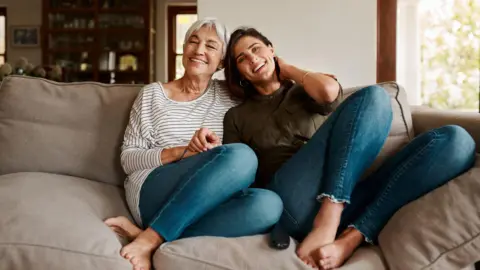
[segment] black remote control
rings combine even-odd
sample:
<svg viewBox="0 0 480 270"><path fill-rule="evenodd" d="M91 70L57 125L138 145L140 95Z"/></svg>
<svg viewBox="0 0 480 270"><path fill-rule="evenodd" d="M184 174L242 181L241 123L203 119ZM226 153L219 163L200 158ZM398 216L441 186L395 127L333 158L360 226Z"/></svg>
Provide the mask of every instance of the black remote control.
<svg viewBox="0 0 480 270"><path fill-rule="evenodd" d="M270 246L275 249L282 250L288 248L290 243L290 237L287 232L283 229L279 223L277 223L273 228L271 232L270 233Z"/></svg>

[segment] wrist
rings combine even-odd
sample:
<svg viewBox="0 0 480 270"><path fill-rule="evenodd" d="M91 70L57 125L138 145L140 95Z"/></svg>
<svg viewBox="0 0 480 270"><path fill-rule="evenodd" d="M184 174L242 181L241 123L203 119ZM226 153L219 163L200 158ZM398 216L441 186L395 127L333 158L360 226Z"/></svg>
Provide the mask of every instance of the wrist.
<svg viewBox="0 0 480 270"><path fill-rule="evenodd" d="M180 147L176 147L175 150L174 155L176 160L179 160L182 156L183 152L185 151L186 147L182 147L184 146Z"/></svg>

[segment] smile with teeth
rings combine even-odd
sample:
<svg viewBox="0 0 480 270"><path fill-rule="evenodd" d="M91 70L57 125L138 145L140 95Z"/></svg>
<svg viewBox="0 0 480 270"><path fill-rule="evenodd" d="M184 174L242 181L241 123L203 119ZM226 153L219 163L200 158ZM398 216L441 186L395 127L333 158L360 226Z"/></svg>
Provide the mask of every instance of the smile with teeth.
<svg viewBox="0 0 480 270"><path fill-rule="evenodd" d="M194 58L190 58L190 61L198 63L207 64L207 62L199 59Z"/></svg>
<svg viewBox="0 0 480 270"><path fill-rule="evenodd" d="M266 63L264 62L258 65L258 66L253 69L253 71L254 73L261 69L262 67L266 65Z"/></svg>

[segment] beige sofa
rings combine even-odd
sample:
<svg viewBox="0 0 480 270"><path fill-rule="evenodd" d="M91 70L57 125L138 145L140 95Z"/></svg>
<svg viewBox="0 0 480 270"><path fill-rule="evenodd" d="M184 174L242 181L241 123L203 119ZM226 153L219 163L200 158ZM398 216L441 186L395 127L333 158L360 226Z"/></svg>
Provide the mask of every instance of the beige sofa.
<svg viewBox="0 0 480 270"><path fill-rule="evenodd" d="M41 79L22 77L8 77L2 82L0 92L0 269L14 270L19 269L131 269L130 264L118 255L124 242L102 223L105 218L129 214L124 198L123 182L125 177L119 162L120 147L130 108L141 85L104 85L96 83L82 83L60 84ZM378 247L361 247L341 269L389 269L396 270L473 268L474 261L480 261L480 164L478 160L474 168L445 185L399 210L381 233ZM272 250L267 245L267 234L237 238L200 237L180 240L162 245L154 255L154 264L158 270L206 269L310 269L294 255L295 243L283 251ZM394 83L384 83L385 87L392 97L394 113L394 122L390 136L373 169L421 132L446 124L460 124L474 136L477 143L477 153L480 148L480 114L464 114L423 109L410 110L403 89ZM346 89L349 94L358 88Z"/></svg>

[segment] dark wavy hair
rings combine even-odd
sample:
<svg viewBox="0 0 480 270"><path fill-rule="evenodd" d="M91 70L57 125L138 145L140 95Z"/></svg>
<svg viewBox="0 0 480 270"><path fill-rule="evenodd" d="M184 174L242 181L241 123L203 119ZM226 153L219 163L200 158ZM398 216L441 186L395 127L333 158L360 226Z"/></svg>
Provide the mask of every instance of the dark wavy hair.
<svg viewBox="0 0 480 270"><path fill-rule="evenodd" d="M254 94L256 91L253 85L247 81L243 79L238 69L236 61L234 52L234 48L240 39L248 36L253 37L263 42L267 46L273 46L272 42L260 32L254 28L246 27L242 27L235 30L230 37L229 44L228 42L226 53L224 60L224 70L226 82L228 88L234 96L241 98L246 98Z"/></svg>

